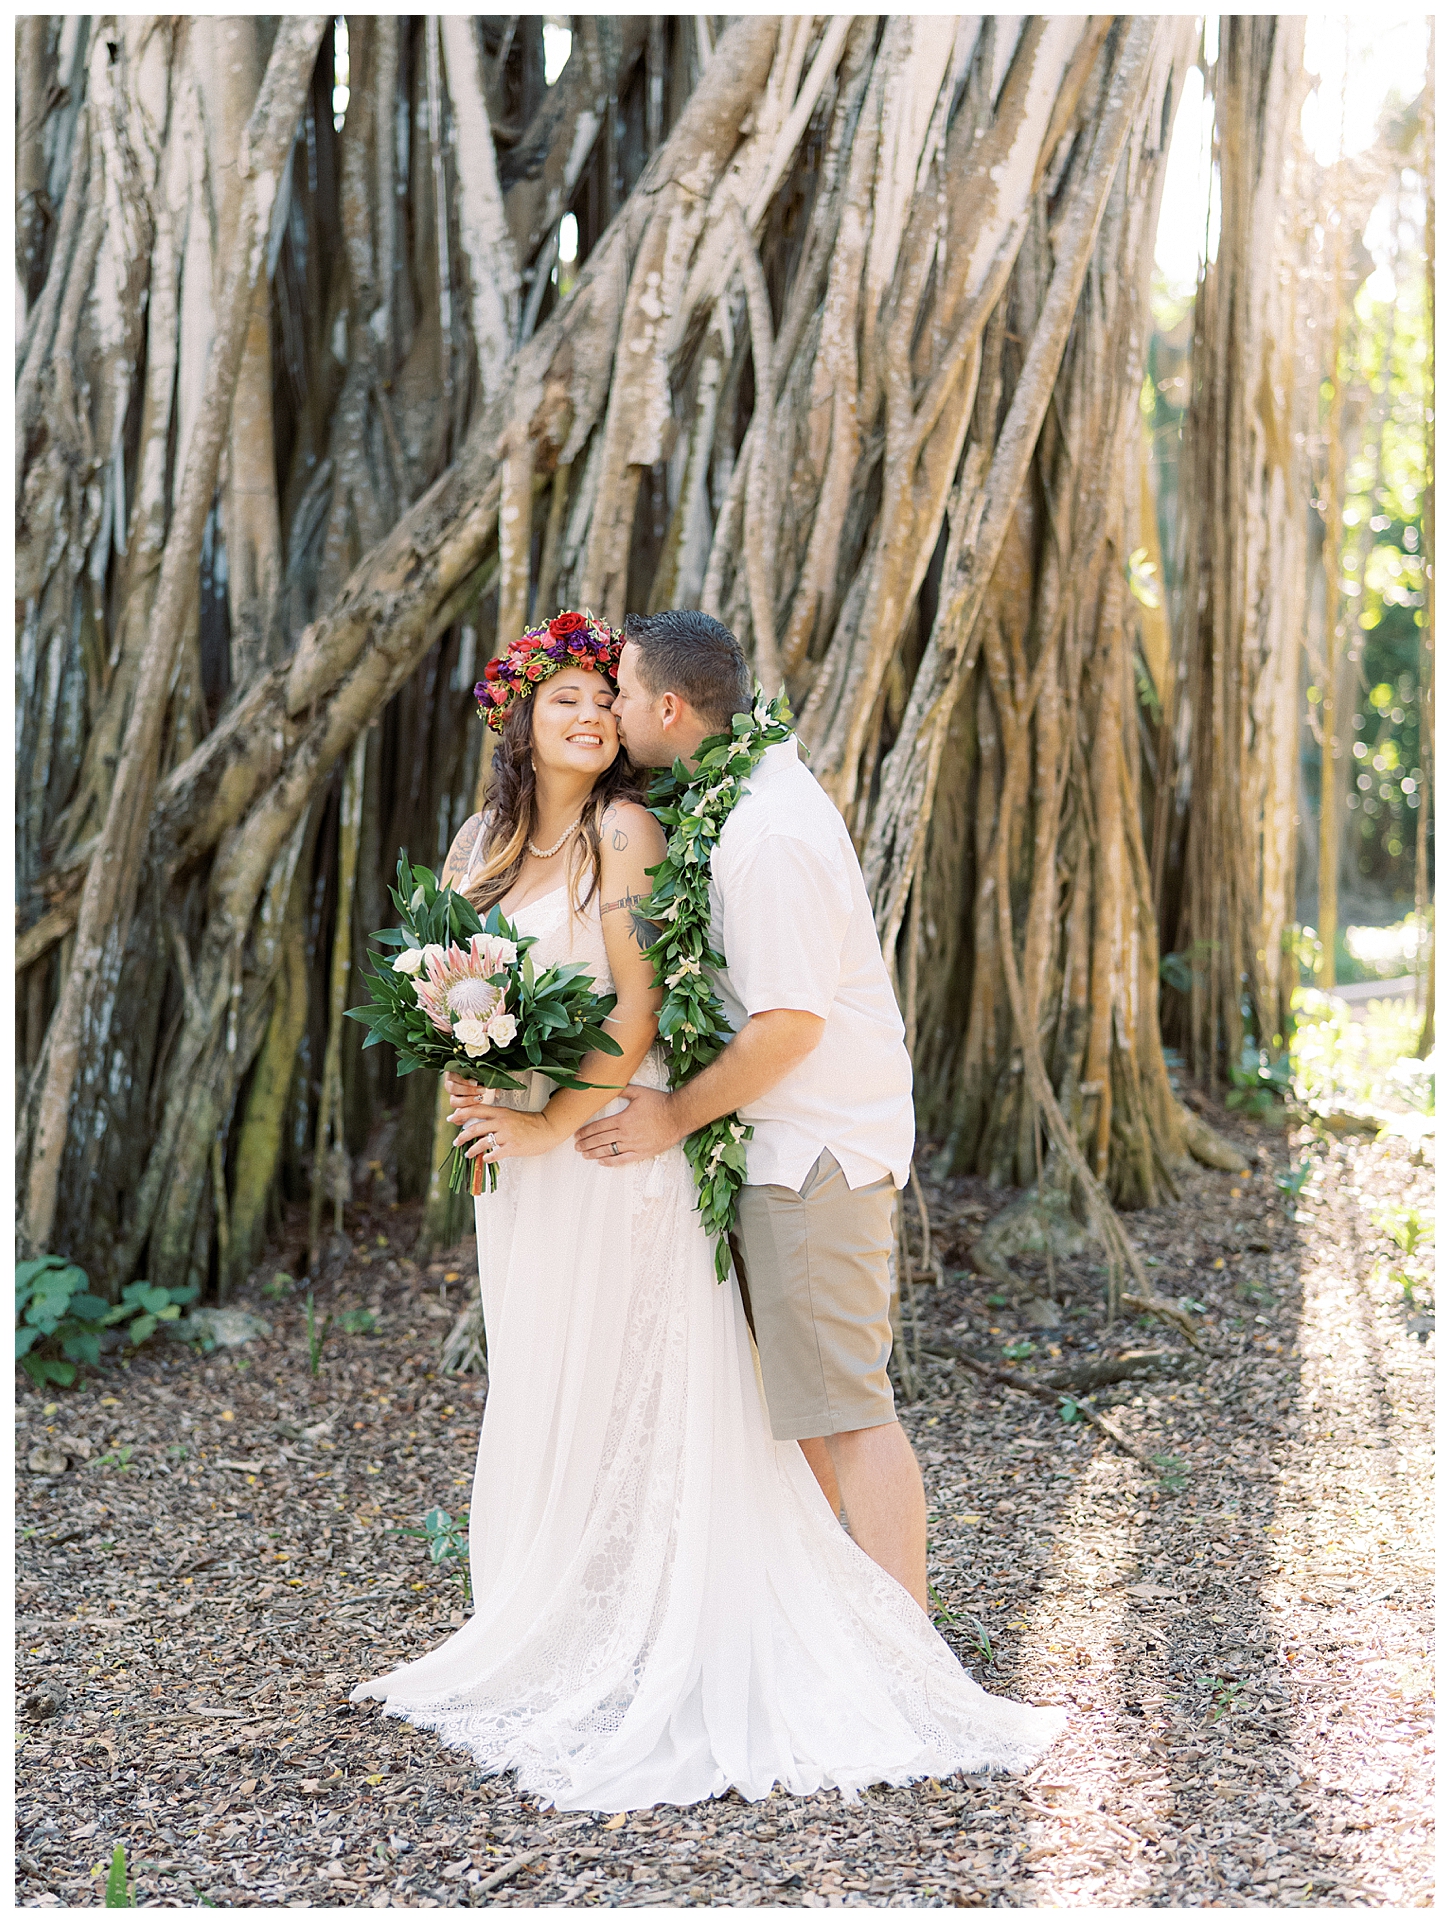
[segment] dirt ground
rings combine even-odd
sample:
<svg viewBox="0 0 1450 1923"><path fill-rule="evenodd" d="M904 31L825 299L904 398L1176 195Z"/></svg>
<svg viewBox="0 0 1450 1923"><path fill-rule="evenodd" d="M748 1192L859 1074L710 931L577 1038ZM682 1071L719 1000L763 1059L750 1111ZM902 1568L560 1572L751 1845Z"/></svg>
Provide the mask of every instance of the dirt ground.
<svg viewBox="0 0 1450 1923"><path fill-rule="evenodd" d="M1197 1172L1179 1205L1127 1218L1162 1295L1191 1298L1208 1355L1173 1378L1120 1385L1094 1401L1163 1463L1156 1477L1080 1420L928 1355L923 1397L902 1412L925 1468L943 1632L988 1689L1071 1708L1067 1736L1027 1779L936 1781L862 1796L716 1803L610 1819L545 1813L426 1734L346 1701L352 1684L434 1644L459 1617L460 1589L397 1529L467 1499L485 1384L434 1372L439 1342L469 1281L470 1248L420 1268L406 1258L417 1220L407 1208L349 1217L351 1251L317 1287L317 1312L337 1314L313 1377L302 1304L258 1294L277 1266L301 1269L290 1243L257 1276L245 1303L270 1317L273 1335L205 1356L173 1342L103 1368L72 1393L18 1391L17 1899L24 1905L97 1905L114 1845L124 1844L139 1903L167 1906L1049 1906L1429 1905L1432 1901L1432 1315L1402 1299L1374 1213L1386 1201L1431 1206L1430 1154L1402 1140L1321 1142L1217 1118L1247 1149L1244 1175ZM1037 1373L1142 1347L1187 1352L1180 1335L1101 1316L1102 1277L1089 1259L1055 1267L1061 1327L1029 1327L970 1266L973 1235L1010 1196L965 1179L929 1189L948 1277L922 1293L924 1336ZM1272 1178L1303 1157L1314 1164L1295 1210ZM26 1473L42 1442L69 1455L62 1473ZM337 1332L345 1311L371 1311L375 1333Z"/></svg>

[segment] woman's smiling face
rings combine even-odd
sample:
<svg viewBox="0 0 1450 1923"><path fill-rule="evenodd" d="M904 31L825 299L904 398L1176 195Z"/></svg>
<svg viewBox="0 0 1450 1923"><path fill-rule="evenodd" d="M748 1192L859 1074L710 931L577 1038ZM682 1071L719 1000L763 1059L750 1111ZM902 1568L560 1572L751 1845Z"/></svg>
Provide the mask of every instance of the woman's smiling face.
<svg viewBox="0 0 1450 1923"><path fill-rule="evenodd" d="M611 766L619 751L619 731L611 711L616 691L598 671L581 668L564 669L540 685L534 697L532 728L533 750L536 766L598 776Z"/></svg>

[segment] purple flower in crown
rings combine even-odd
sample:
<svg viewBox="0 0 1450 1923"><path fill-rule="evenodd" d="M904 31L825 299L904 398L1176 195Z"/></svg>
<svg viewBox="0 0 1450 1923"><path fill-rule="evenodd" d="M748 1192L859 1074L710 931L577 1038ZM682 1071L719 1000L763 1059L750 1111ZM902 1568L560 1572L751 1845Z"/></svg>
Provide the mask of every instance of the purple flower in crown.
<svg viewBox="0 0 1450 1923"><path fill-rule="evenodd" d="M489 726L499 732L513 703L568 665L593 668L614 682L623 643L621 636L589 614L567 609L547 622L532 627L519 636L503 657L490 661L484 668L484 679L474 687L480 714Z"/></svg>

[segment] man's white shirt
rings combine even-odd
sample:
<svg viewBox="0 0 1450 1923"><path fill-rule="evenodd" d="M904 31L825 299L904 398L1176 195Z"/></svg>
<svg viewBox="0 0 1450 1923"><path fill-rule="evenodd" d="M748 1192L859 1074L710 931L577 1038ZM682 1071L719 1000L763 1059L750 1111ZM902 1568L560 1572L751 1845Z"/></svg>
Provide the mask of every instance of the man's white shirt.
<svg viewBox="0 0 1450 1923"><path fill-rule="evenodd" d="M711 944L727 961L715 980L730 1028L737 1032L750 1016L774 1009L803 1010L825 1019L818 1046L766 1094L739 1111L755 1132L747 1147L747 1181L799 1189L823 1147L831 1151L853 1189L891 1175L898 1189L906 1183L915 1136L911 1067L901 1019L880 950L859 864L842 816L799 758L795 738L768 748L726 822L711 861Z"/></svg>

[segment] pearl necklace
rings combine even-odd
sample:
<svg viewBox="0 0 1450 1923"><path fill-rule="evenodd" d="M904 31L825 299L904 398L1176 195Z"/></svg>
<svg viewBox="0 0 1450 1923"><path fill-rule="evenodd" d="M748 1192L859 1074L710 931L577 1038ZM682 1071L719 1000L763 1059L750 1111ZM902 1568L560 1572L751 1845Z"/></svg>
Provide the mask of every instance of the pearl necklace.
<svg viewBox="0 0 1450 1923"><path fill-rule="evenodd" d="M526 844L529 854L541 860L550 858L556 854L570 835L579 825L582 818L582 813L566 829L549 849L539 849L530 839Z"/></svg>

